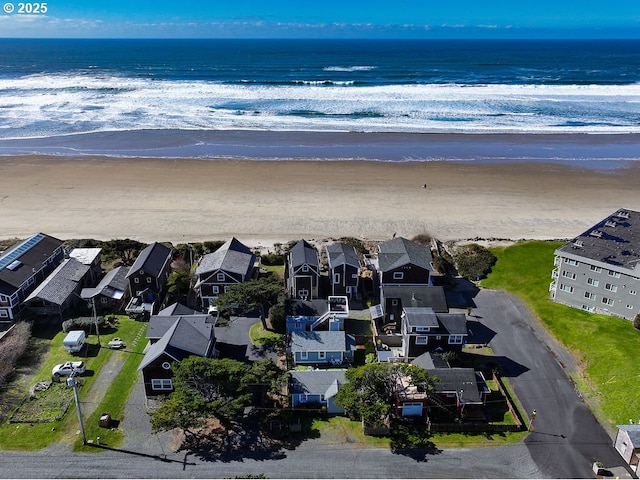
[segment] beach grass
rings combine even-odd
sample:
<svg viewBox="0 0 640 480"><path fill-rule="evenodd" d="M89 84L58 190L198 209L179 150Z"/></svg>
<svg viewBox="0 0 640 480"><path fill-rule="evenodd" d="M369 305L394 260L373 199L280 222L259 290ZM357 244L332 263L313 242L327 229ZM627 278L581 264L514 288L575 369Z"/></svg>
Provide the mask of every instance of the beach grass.
<svg viewBox="0 0 640 480"><path fill-rule="evenodd" d="M575 357L578 371L569 373L596 415L607 424L627 423L629 418L637 420L640 409L640 399L637 395L640 355L640 334L629 320L591 313L555 303L548 296L555 249L561 246L563 242L528 241L517 243L511 246L491 249L498 259L491 274L481 282L482 287L503 289L521 298L548 329Z"/></svg>

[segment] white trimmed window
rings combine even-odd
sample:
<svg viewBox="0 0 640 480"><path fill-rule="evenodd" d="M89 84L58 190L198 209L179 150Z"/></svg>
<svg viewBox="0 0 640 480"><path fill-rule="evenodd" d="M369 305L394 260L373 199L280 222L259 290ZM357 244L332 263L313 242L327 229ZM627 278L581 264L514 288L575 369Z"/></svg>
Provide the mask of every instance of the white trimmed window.
<svg viewBox="0 0 640 480"><path fill-rule="evenodd" d="M562 273L562 276L566 278L568 278L574 280L576 279L576 274L573 272L564 270Z"/></svg>
<svg viewBox="0 0 640 480"><path fill-rule="evenodd" d="M592 265L590 266L590 270L596 272L596 273L600 273L602 271L601 267L596 266Z"/></svg>
<svg viewBox="0 0 640 480"><path fill-rule="evenodd" d="M212 287L212 291L214 294L218 294L219 292L219 287L215 285L213 286Z"/></svg>
<svg viewBox="0 0 640 480"><path fill-rule="evenodd" d="M217 276L217 281L224 281L225 279L225 274L223 273L218 273Z"/></svg>
<svg viewBox="0 0 640 480"><path fill-rule="evenodd" d="M146 280L148 284L151 284L152 283L152 279L149 275L147 278L146 276Z"/></svg>
<svg viewBox="0 0 640 480"><path fill-rule="evenodd" d="M414 327L416 332L428 332L430 331L430 327L420 326L416 326L418 327Z"/></svg>
<svg viewBox="0 0 640 480"><path fill-rule="evenodd" d="M417 336L416 339L416 345L426 345L428 342L428 336Z"/></svg>
<svg viewBox="0 0 640 480"><path fill-rule="evenodd" d="M319 351L318 358L321 360L326 359L326 352L322 351L320 353Z"/></svg>
<svg viewBox="0 0 640 480"><path fill-rule="evenodd" d="M1 309L0 312L0 318L7 318L9 316L7 311L3 309Z"/></svg>
<svg viewBox="0 0 640 480"><path fill-rule="evenodd" d="M151 382L152 390L164 391L171 390L173 389L172 380L170 379L152 379Z"/></svg>
<svg viewBox="0 0 640 480"><path fill-rule="evenodd" d="M565 263L571 265L576 266L580 265L578 264L580 263L573 259L566 258L565 261Z"/></svg>
<svg viewBox="0 0 640 480"><path fill-rule="evenodd" d="M563 291L569 293L573 293L574 289L573 287L568 285L562 284L560 284L559 289Z"/></svg>
<svg viewBox="0 0 640 480"><path fill-rule="evenodd" d="M448 341L449 344L462 344L463 342L463 335L450 335Z"/></svg>
<svg viewBox="0 0 640 480"><path fill-rule="evenodd" d="M140 283L140 279L138 277L134 277L134 283L138 284Z"/></svg>
<svg viewBox="0 0 640 480"><path fill-rule="evenodd" d="M594 307L592 306L582 305L581 309L589 312L593 312L594 311Z"/></svg>
<svg viewBox="0 0 640 480"><path fill-rule="evenodd" d="M300 353L300 358L304 360L308 359L308 353L307 351L303 351L301 352Z"/></svg>
<svg viewBox="0 0 640 480"><path fill-rule="evenodd" d="M4 295L1 295L0 293L0 302L8 302L8 297Z"/></svg>
<svg viewBox="0 0 640 480"><path fill-rule="evenodd" d="M229 288L231 288L227 285L225 285L224 288L224 293L228 293L229 292Z"/></svg>
<svg viewBox="0 0 640 480"><path fill-rule="evenodd" d="M604 297L602 299L602 303L610 306L614 304L614 300L612 298Z"/></svg>
<svg viewBox="0 0 640 480"><path fill-rule="evenodd" d="M598 288L599 282L600 281L592 278L588 278L587 280L587 284Z"/></svg>
<svg viewBox="0 0 640 480"><path fill-rule="evenodd" d="M618 272L612 270L608 270L608 275L613 277L616 278L620 278L621 274Z"/></svg>
<svg viewBox="0 0 640 480"><path fill-rule="evenodd" d="M358 275L359 274L356 273L352 274L352 279L358 279Z"/></svg>
<svg viewBox="0 0 640 480"><path fill-rule="evenodd" d="M585 291L584 297L591 300L595 300L596 299L596 295L592 293L587 291L586 293Z"/></svg>
<svg viewBox="0 0 640 480"><path fill-rule="evenodd" d="M629 290L629 294L632 295L636 295L637 293L637 291L635 290Z"/></svg>
<svg viewBox="0 0 640 480"><path fill-rule="evenodd" d="M393 275L393 279L396 280L402 280L404 277L404 272L394 272Z"/></svg>
<svg viewBox="0 0 640 480"><path fill-rule="evenodd" d="M607 283L605 285L605 289L612 292L616 292L617 290L617 286L613 284Z"/></svg>
<svg viewBox="0 0 640 480"><path fill-rule="evenodd" d="M309 268L307 264L303 264L305 265L302 265L301 271L306 273L307 272L309 271Z"/></svg>
<svg viewBox="0 0 640 480"><path fill-rule="evenodd" d="M335 284L339 284L340 282L340 275L339 273L335 273L333 277L333 283Z"/></svg>
<svg viewBox="0 0 640 480"><path fill-rule="evenodd" d="M633 305L629 304L627 304L626 307L628 309L632 309L634 308Z"/></svg>

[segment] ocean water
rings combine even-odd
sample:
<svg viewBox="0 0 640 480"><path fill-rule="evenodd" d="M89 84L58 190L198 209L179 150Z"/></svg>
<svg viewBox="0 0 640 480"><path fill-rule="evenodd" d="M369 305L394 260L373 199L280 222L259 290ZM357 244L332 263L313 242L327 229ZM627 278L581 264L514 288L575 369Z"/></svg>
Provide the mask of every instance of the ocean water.
<svg viewBox="0 0 640 480"><path fill-rule="evenodd" d="M585 40L581 41L521 40L53 40L0 39L0 154L31 153L102 152L176 154L176 150L190 148L190 153L207 156L207 143L225 131L273 132L283 139L287 132L419 134L469 133L474 134L640 134L640 40ZM172 142L157 135L139 144L141 137L130 133L149 131L171 133Z"/></svg>

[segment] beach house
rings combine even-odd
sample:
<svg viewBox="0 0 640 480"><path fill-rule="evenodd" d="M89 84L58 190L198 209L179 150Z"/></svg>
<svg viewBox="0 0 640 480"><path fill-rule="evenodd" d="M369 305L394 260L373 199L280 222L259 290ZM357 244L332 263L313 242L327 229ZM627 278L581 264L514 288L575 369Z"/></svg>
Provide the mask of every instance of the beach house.
<svg viewBox="0 0 640 480"><path fill-rule="evenodd" d="M63 241L42 233L38 233L21 242L15 244L0 254L0 322L13 323L23 307L23 302L27 297L64 259Z"/></svg>
<svg viewBox="0 0 640 480"><path fill-rule="evenodd" d="M199 296L203 307L208 308L213 304L220 294L226 293L232 285L243 283L253 278L256 271L256 257L248 246L244 245L234 237L222 245L219 249L202 257L195 271L196 278L195 289Z"/></svg>
<svg viewBox="0 0 640 480"><path fill-rule="evenodd" d="M305 240L300 240L291 248L286 257L285 263L286 281L287 289L291 298L307 300L312 300L318 298L319 293L320 273L320 264L317 250Z"/></svg>
<svg viewBox="0 0 640 480"><path fill-rule="evenodd" d="M560 247L555 252L554 267L551 273L550 296L554 301L590 312L605 314L632 320L640 313L640 212L621 208Z"/></svg>

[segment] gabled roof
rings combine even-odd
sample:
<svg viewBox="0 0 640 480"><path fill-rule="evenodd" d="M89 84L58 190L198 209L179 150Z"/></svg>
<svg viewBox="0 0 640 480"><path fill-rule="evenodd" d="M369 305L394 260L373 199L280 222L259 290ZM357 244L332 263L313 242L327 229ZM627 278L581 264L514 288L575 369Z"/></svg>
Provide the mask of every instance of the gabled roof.
<svg viewBox="0 0 640 480"><path fill-rule="evenodd" d="M166 354L178 361L179 361L191 355L195 355L203 357L209 357L214 353L215 337L213 331L213 323L207 323L201 318L195 318L200 316L187 316L179 317L173 322L162 336L159 341L149 347L138 369L140 370L147 366L162 355Z"/></svg>
<svg viewBox="0 0 640 480"><path fill-rule="evenodd" d="M62 305L76 290L80 282L91 267L72 258L64 260L25 300L40 299L56 305Z"/></svg>
<svg viewBox="0 0 640 480"><path fill-rule="evenodd" d="M201 313L177 302L171 305L170 305L157 313L158 316L185 315L193 315Z"/></svg>
<svg viewBox="0 0 640 480"><path fill-rule="evenodd" d="M396 286L382 285L382 296L386 299L399 299L403 308L410 307L431 307L437 313L441 313L448 312L448 308L443 286L409 285L411 286Z"/></svg>
<svg viewBox="0 0 640 480"><path fill-rule="evenodd" d="M434 356L431 352L425 352L413 360L411 364L422 368L426 370L437 368L449 368L448 362L442 358L438 356Z"/></svg>
<svg viewBox="0 0 640 480"><path fill-rule="evenodd" d="M300 240L292 247L289 253L291 266L295 268L306 264L318 270L319 264L318 253L316 249L305 240Z"/></svg>
<svg viewBox="0 0 640 480"><path fill-rule="evenodd" d="M429 327L431 328L439 326L438 317L431 307L404 307L405 316L408 327Z"/></svg>
<svg viewBox="0 0 640 480"><path fill-rule="evenodd" d="M241 274L246 277L251 273L255 260L255 256L249 248L234 237L227 241L215 252L204 255L200 263L196 269L196 275L200 276L220 270L227 272Z"/></svg>
<svg viewBox="0 0 640 480"><path fill-rule="evenodd" d="M478 385L482 382L476 375L476 371L472 368L436 368L427 370L428 374L442 380L435 383L435 390L438 392L456 392L460 395L462 402L473 403L481 403L480 390L484 385Z"/></svg>
<svg viewBox="0 0 640 480"><path fill-rule="evenodd" d="M431 271L433 259L429 247L413 242L402 237L398 237L393 239L379 244L378 264L379 268L382 272L393 270L406 265L411 264Z"/></svg>
<svg viewBox="0 0 640 480"><path fill-rule="evenodd" d="M627 432L632 443L634 448L640 447L640 424L628 424L624 425L617 425L617 429Z"/></svg>
<svg viewBox="0 0 640 480"><path fill-rule="evenodd" d="M618 209L618 210L566 244L556 250L556 255L568 254L573 256L586 258L596 262L600 262L616 267L632 270L640 268L640 212L627 209Z"/></svg>
<svg viewBox="0 0 640 480"><path fill-rule="evenodd" d="M45 262L52 256L55 251L63 245L63 241L42 233L39 233L27 239L12 246L0 255L0 293L11 294L17 290L26 280L32 276L34 271L40 270Z"/></svg>
<svg viewBox="0 0 640 480"><path fill-rule="evenodd" d="M207 314L172 315L161 315L159 314L150 316L146 334L146 338L153 339L158 339L164 336L165 334L175 322L181 319L185 319L191 323L194 327L198 329L204 334L211 330L210 326L214 324L213 317Z"/></svg>
<svg viewBox="0 0 640 480"><path fill-rule="evenodd" d="M328 260L329 268L333 269L343 265L348 265L359 269L360 265L354 246L338 242L327 246L326 248L328 256Z"/></svg>
<svg viewBox="0 0 640 480"><path fill-rule="evenodd" d="M171 249L157 242L154 242L143 249L140 253L131 267L127 275L127 278L136 273L142 270L156 277L161 273L166 263L171 260Z"/></svg>
<svg viewBox="0 0 640 480"><path fill-rule="evenodd" d="M468 335L468 331L466 318L464 314L453 314L448 313L444 314L438 314L437 316L440 323L444 330L445 330L451 335Z"/></svg>
<svg viewBox="0 0 640 480"><path fill-rule="evenodd" d="M84 299L89 299L101 294L107 297L118 299L122 298L128 285L126 278L129 268L122 266L107 272L95 288L83 288L80 296Z"/></svg>
<svg viewBox="0 0 640 480"><path fill-rule="evenodd" d="M347 350L346 335L344 331L311 331L309 332L295 331L291 333L291 350L293 353L300 352L343 352Z"/></svg>
<svg viewBox="0 0 640 480"><path fill-rule="evenodd" d="M331 398L335 396L340 386L346 383L345 375L346 369L335 369L330 370L296 370L290 371L290 394L324 395L325 399Z"/></svg>

